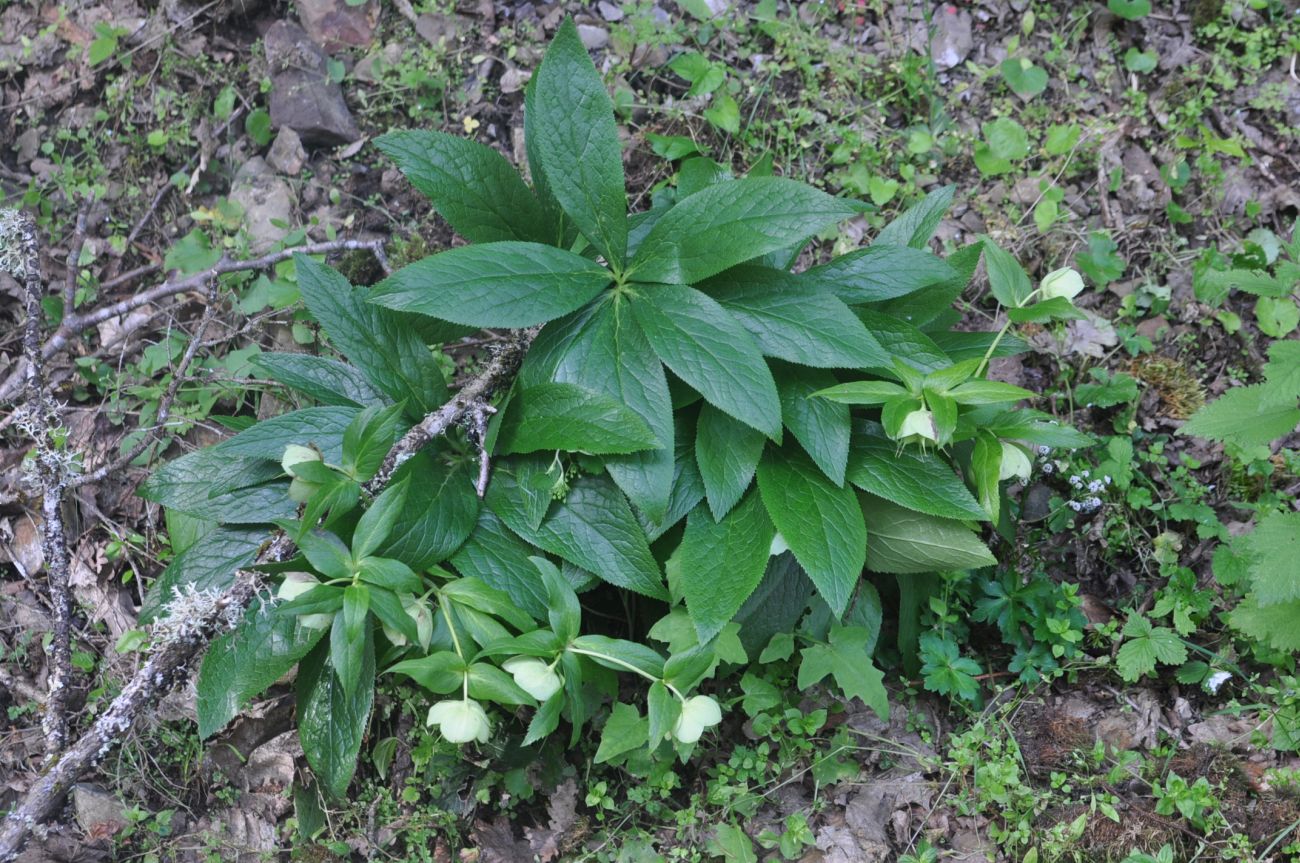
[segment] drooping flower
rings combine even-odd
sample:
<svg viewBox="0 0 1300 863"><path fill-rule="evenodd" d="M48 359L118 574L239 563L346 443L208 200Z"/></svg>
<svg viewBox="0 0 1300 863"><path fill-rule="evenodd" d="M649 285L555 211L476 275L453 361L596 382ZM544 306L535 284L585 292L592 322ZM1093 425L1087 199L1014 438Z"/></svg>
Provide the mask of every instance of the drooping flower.
<svg viewBox="0 0 1300 863"><path fill-rule="evenodd" d="M305 572L287 572L277 591L277 598L283 601L290 601L306 593L321 583L315 576ZM327 629L332 623L334 615L331 613L304 614L298 617L298 623L306 629Z"/></svg>
<svg viewBox="0 0 1300 863"><path fill-rule="evenodd" d="M905 417L898 431L897 439L903 443L920 442L937 442L937 430L935 425L933 413L925 408L914 410Z"/></svg>
<svg viewBox="0 0 1300 863"><path fill-rule="evenodd" d="M1002 458L999 475L999 480L1005 480L1018 477L1023 483L1029 480L1032 470L1032 465L1029 457L1021 447L1004 441L1002 445Z"/></svg>
<svg viewBox="0 0 1300 863"><path fill-rule="evenodd" d="M1047 300L1059 297L1071 300L1084 290L1084 283L1080 274L1072 268L1067 267L1056 270L1045 276L1040 283L1040 292L1043 299Z"/></svg>
<svg viewBox="0 0 1300 863"><path fill-rule="evenodd" d="M483 743L487 742L490 732L490 722L484 709L478 702L471 699L441 701L431 706L426 724L438 727L444 738L453 743L460 744L476 741Z"/></svg>
<svg viewBox="0 0 1300 863"><path fill-rule="evenodd" d="M409 617L415 622L418 641L421 647L426 650L431 640L433 631L433 617L427 602L419 599L409 594L402 594L400 597L403 608ZM382 628L386 636L394 646L405 646L409 641L404 634L385 623Z"/></svg>
<svg viewBox="0 0 1300 863"><path fill-rule="evenodd" d="M298 465L310 462L319 462L323 460L321 454L313 447L290 444L286 448L281 461L281 465L285 472L293 476L288 493L291 500L300 503L305 503L310 499L319 487L318 483L311 482L295 473L294 468Z"/></svg>
<svg viewBox="0 0 1300 863"><path fill-rule="evenodd" d="M539 701L546 701L563 686L563 679L550 665L538 658L520 656L506 660L502 667L513 676L515 682L519 687Z"/></svg>
<svg viewBox="0 0 1300 863"><path fill-rule="evenodd" d="M689 744L697 742L707 728L717 725L721 722L721 711L717 702L709 696L698 695L688 699L683 703L680 715L673 727L671 733L674 738L680 742Z"/></svg>

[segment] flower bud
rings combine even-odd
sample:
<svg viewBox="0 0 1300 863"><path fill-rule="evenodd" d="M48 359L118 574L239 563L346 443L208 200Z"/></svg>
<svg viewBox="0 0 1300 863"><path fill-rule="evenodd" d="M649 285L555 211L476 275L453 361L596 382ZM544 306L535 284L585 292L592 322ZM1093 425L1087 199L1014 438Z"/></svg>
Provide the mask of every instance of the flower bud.
<svg viewBox="0 0 1300 863"><path fill-rule="evenodd" d="M1062 297L1068 300L1073 300L1085 287L1080 273L1069 267L1056 270L1045 276L1040 283L1040 292L1042 299L1047 300Z"/></svg>
<svg viewBox="0 0 1300 863"><path fill-rule="evenodd" d="M400 598L403 608L409 617L415 622L419 643L422 649L427 649L432 637L433 627L433 619L427 603L408 594L402 594ZM394 646L405 646L408 642L406 635L385 623L381 626L385 635Z"/></svg>
<svg viewBox="0 0 1300 863"><path fill-rule="evenodd" d="M502 667L513 676L516 685L539 701L545 701L562 687L563 680L550 665L540 659L532 657L514 657L505 661Z"/></svg>
<svg viewBox="0 0 1300 863"><path fill-rule="evenodd" d="M284 601L290 601L301 596L320 584L319 580L313 575L303 572L287 572L277 591L277 599ZM332 623L334 615L329 613L300 615L297 622L306 629L324 629L329 627Z"/></svg>
<svg viewBox="0 0 1300 863"><path fill-rule="evenodd" d="M698 695L688 699L683 703L680 715L671 732L672 736L680 742L690 744L698 741L706 728L719 724L721 720L721 711L717 702L709 696Z"/></svg>
<svg viewBox="0 0 1300 863"><path fill-rule="evenodd" d="M280 464L286 473L292 473L292 468L296 465L306 462L322 460L321 454L313 447L291 444L286 447Z"/></svg>
<svg viewBox="0 0 1300 863"><path fill-rule="evenodd" d="M1029 457L1022 448L1014 444L1002 442L1002 457L998 480L1005 480L1013 478L1017 478L1024 482L1029 480L1032 470L1032 466Z"/></svg>
<svg viewBox="0 0 1300 863"><path fill-rule="evenodd" d="M453 743L460 744L476 741L483 743L488 741L490 730L490 722L482 706L476 701L469 699L439 702L431 707L428 715L427 724L438 727L444 738Z"/></svg>
<svg viewBox="0 0 1300 863"><path fill-rule="evenodd" d="M937 431L932 412L926 409L917 409L908 414L904 419L897 434L897 439L905 443L912 442L937 441Z"/></svg>

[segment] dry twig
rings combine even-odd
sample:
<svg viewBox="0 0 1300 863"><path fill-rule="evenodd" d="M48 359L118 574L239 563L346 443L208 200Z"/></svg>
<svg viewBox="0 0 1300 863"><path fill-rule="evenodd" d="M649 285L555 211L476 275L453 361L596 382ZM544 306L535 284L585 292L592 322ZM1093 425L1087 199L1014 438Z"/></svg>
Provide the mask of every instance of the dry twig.
<svg viewBox="0 0 1300 863"><path fill-rule="evenodd" d="M55 331L40 349L40 358L43 362L68 347L77 336L102 322L125 315L134 310L172 296L203 290L209 283L223 275L235 272L263 269L288 259L297 254L318 254L350 250L366 250L374 254L385 273L392 272L380 240L338 240L308 244L267 254L251 260L237 260L225 255L209 269L187 276L169 279L155 287L135 293L117 302L103 305L86 312L66 316ZM0 403L11 400L25 379L27 361L15 370L0 384Z"/></svg>

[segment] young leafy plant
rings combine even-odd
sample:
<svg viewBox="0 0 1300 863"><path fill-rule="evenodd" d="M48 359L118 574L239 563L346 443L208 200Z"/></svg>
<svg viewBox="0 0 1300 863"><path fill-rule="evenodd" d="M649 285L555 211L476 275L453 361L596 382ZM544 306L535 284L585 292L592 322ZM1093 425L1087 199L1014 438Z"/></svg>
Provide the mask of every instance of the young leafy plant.
<svg viewBox="0 0 1300 863"><path fill-rule="evenodd" d="M990 360L1022 349L1010 327L1074 317L1079 274L1059 270L1035 288L1013 257L985 240L942 260L927 249L953 189L937 189L856 251L794 273L808 243L869 207L760 170L739 178L705 157L689 159L647 212L629 213L612 103L571 21L562 25L526 91L525 135L531 186L492 148L436 131L393 132L376 141L468 244L413 262L367 291L307 256L295 262L303 303L344 359L265 353L257 361L264 374L317 404L254 424L214 447L184 456L156 472L142 492L199 535L152 586L149 613L165 617L251 564L272 525L292 536L301 553L267 569L280 586L209 652L199 679L200 732L217 732L253 697L298 663L300 733L308 762L329 794L346 791L369 718L376 675L403 674L436 696L428 717L448 741L490 743L495 720L484 704L535 708L523 742L534 743L568 721L572 741L604 703L622 695L606 723L598 759L637 750L684 755L722 716L718 703L697 688L775 638L792 634L810 604L819 623L800 657L800 687L827 680L885 713L883 674L871 664L881 615L866 613L864 569L901 578L994 564L981 527L1006 517L1005 483L1029 475L1028 447L1072 447L1088 439L1040 412L1013 407L1032 393L985 377ZM443 437L404 464L373 500L364 491L394 441L449 397L430 345L457 338L469 328L537 328L534 341L480 442L493 458L484 497L475 494L478 435ZM669 649L584 632L579 594L604 581L659 619L649 634ZM954 332L952 307L982 259L1009 323L998 333ZM644 687L635 699L617 685L616 673Z"/></svg>

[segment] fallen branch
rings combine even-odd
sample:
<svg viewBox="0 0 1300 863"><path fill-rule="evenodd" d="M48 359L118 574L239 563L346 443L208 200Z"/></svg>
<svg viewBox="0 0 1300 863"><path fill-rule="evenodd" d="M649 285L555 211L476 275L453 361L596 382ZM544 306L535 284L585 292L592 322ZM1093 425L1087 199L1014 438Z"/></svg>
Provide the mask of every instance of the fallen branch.
<svg viewBox="0 0 1300 863"><path fill-rule="evenodd" d="M9 237L0 241L18 245L22 257L18 266L10 265L15 277L21 276L25 291L25 321L23 334L26 398L18 424L35 442L29 476L40 491L42 502L42 547L53 616L51 641L47 656L47 699L42 720L47 764L61 752L67 736L66 700L71 670L71 627L70 560L63 517L63 504L69 484L70 462L66 450L59 445L55 432L61 425L57 407L46 390L40 338L44 286L40 264L39 243L35 222L28 214L13 213L0 228ZM79 255L85 216L78 218L78 239L73 242L73 255ZM75 285L75 269L68 278ZM65 291L65 304L71 303Z"/></svg>
<svg viewBox="0 0 1300 863"><path fill-rule="evenodd" d="M353 250L367 250L374 255L385 273L391 272L381 241L338 240L308 244L282 250L249 260L238 260L224 256L210 268L188 276L169 279L157 286L134 294L118 302L100 306L87 312L68 315L41 348L40 357L43 362L63 350L79 335L98 324L175 295L203 290L209 283L223 275L236 272L263 269L288 259L297 254L317 254ZM0 383L0 402L11 401L25 379L28 362L24 361L21 368L17 368Z"/></svg>
<svg viewBox="0 0 1300 863"><path fill-rule="evenodd" d="M243 570L236 575L235 583L200 612L172 625L141 668L93 725L38 778L17 807L0 824L0 862L12 859L21 850L31 832L55 815L70 787L114 747L147 709L157 703L176 683L186 678L194 663L213 638L237 624L262 585L261 574ZM443 434L459 422L487 412L487 403L494 393L512 379L537 331L533 329L519 332L498 347L489 362L444 405L427 416L391 448L378 475L367 484L367 491L378 492L390 481L395 470L436 437ZM257 559L259 563L278 562L290 557L294 544L280 532Z"/></svg>

